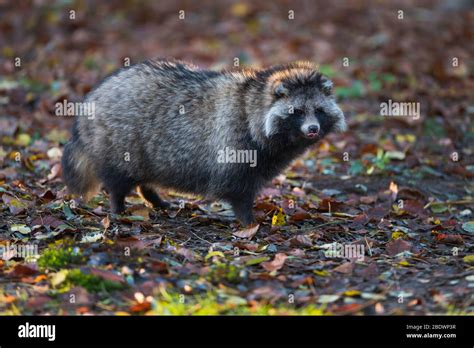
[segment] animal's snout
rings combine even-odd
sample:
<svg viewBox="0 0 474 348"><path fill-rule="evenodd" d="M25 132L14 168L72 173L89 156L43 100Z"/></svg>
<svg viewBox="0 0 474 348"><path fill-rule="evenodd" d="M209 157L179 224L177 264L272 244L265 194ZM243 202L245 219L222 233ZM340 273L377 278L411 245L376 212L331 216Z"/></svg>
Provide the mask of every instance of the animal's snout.
<svg viewBox="0 0 474 348"><path fill-rule="evenodd" d="M320 126L317 124L310 124L306 129L305 136L308 138L314 138L318 136L320 131Z"/></svg>
<svg viewBox="0 0 474 348"><path fill-rule="evenodd" d="M308 128L308 134L313 134L317 135L318 134L320 129L319 125L310 125Z"/></svg>

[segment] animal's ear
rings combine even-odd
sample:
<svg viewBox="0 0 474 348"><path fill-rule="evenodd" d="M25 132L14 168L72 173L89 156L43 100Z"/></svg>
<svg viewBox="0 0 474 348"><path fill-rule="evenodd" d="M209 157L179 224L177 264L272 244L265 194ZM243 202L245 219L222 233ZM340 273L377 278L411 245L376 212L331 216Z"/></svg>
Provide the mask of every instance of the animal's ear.
<svg viewBox="0 0 474 348"><path fill-rule="evenodd" d="M333 85L332 81L327 78L323 76L322 75L320 82L321 87L321 91L326 95L328 95L328 96L332 94L333 86Z"/></svg>
<svg viewBox="0 0 474 348"><path fill-rule="evenodd" d="M273 91L274 95L278 98L281 98L289 95L289 91L282 82L277 82L274 87Z"/></svg>

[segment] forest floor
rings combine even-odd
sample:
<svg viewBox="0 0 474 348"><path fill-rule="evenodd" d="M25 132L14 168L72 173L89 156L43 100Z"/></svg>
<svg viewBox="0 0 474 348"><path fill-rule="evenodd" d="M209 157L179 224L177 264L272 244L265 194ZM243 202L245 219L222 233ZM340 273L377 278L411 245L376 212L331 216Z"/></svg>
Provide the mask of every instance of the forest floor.
<svg viewBox="0 0 474 348"><path fill-rule="evenodd" d="M320 3L284 1L260 4L243 2L196 3L190 2L98 3L89 1L38 7L25 3L3 8L0 17L0 187L0 314L328 314L474 314L473 122L473 11L425 1L420 9L409 6L413 1L367 3L362 1ZM95 197L86 207L74 205L61 180L60 158L73 120L53 115L56 102L81 99L98 81L130 59L132 63L158 56L190 60L198 65L215 69L231 67L236 56L243 66L264 66L302 59L317 61L322 71L334 80L336 94L348 121L348 131L323 140L267 186L254 203L259 225L244 229L235 220L228 204L163 191L173 207L166 211L151 210L137 194L127 197L127 212L121 216L111 216L106 192ZM421 103L421 117L380 117L380 103L390 100ZM177 18L180 10L185 9L185 20ZM294 20L287 19L289 10L294 11Z"/></svg>

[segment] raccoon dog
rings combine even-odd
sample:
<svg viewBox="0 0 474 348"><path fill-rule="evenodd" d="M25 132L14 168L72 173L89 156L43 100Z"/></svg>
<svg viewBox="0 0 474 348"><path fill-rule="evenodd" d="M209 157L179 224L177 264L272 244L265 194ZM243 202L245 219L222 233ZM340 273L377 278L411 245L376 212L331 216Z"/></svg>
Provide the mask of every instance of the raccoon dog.
<svg viewBox="0 0 474 348"><path fill-rule="evenodd" d="M111 211L118 214L125 209L124 198L133 188L138 187L144 198L156 207L163 208L169 206L157 193L157 187L202 195L209 198L226 200L231 204L237 218L245 225L254 222L252 210L254 198L261 188L308 148L329 133L343 131L346 127L345 119L333 96L331 81L319 73L310 63L300 62L258 70L226 71L207 71L179 61L150 60L120 70L103 81L87 95L84 102L94 104L94 117L76 117L70 141L66 144L62 161L63 179L71 193L81 195L87 201L102 186L109 192ZM223 156L223 152L234 154L256 154L255 161L249 165L247 156Z"/></svg>

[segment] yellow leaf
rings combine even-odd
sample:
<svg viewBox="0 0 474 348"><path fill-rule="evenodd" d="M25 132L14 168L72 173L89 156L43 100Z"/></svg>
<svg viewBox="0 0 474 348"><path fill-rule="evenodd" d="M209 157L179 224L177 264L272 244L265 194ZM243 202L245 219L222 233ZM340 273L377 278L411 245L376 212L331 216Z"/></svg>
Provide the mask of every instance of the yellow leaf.
<svg viewBox="0 0 474 348"><path fill-rule="evenodd" d="M51 284L53 287L57 287L57 286L65 281L69 272L69 271L65 269L53 274L51 277Z"/></svg>
<svg viewBox="0 0 474 348"><path fill-rule="evenodd" d="M474 264L474 254L470 254L472 255L468 255L463 258L463 261L470 264Z"/></svg>
<svg viewBox="0 0 474 348"><path fill-rule="evenodd" d="M15 144L19 146L23 146L25 147L29 145L31 141L31 137L27 134L26 134L22 133L24 134L19 134L16 139Z"/></svg>
<svg viewBox="0 0 474 348"><path fill-rule="evenodd" d="M392 233L391 238L394 240L398 240L396 239L403 238L405 235L406 234L400 231L396 231Z"/></svg>
<svg viewBox="0 0 474 348"><path fill-rule="evenodd" d="M314 273L319 276L326 277L324 276L329 276L329 272L325 270L313 270L313 274Z"/></svg>
<svg viewBox="0 0 474 348"><path fill-rule="evenodd" d="M399 262L399 265L407 267L411 266L411 264L405 260L403 260Z"/></svg>
<svg viewBox="0 0 474 348"><path fill-rule="evenodd" d="M282 208L279 208L279 211L274 214L272 218L272 225L275 226L281 226L285 225L285 215L283 212Z"/></svg>
<svg viewBox="0 0 474 348"><path fill-rule="evenodd" d="M210 258L215 256L224 257L226 256L220 251L213 251L209 253L208 253L205 258L205 262L206 261Z"/></svg>
<svg viewBox="0 0 474 348"><path fill-rule="evenodd" d="M403 143L405 142L414 143L417 137L411 134L401 135L403 134L397 134L395 138L398 143Z"/></svg>
<svg viewBox="0 0 474 348"><path fill-rule="evenodd" d="M343 295L351 297L353 296L357 296L361 294L362 293L358 290L348 290L344 292Z"/></svg>
<svg viewBox="0 0 474 348"><path fill-rule="evenodd" d="M236 3L232 5L231 9L231 13L236 16L241 17L243 17L247 15L249 11L249 7L247 3L240 2L242 3Z"/></svg>

